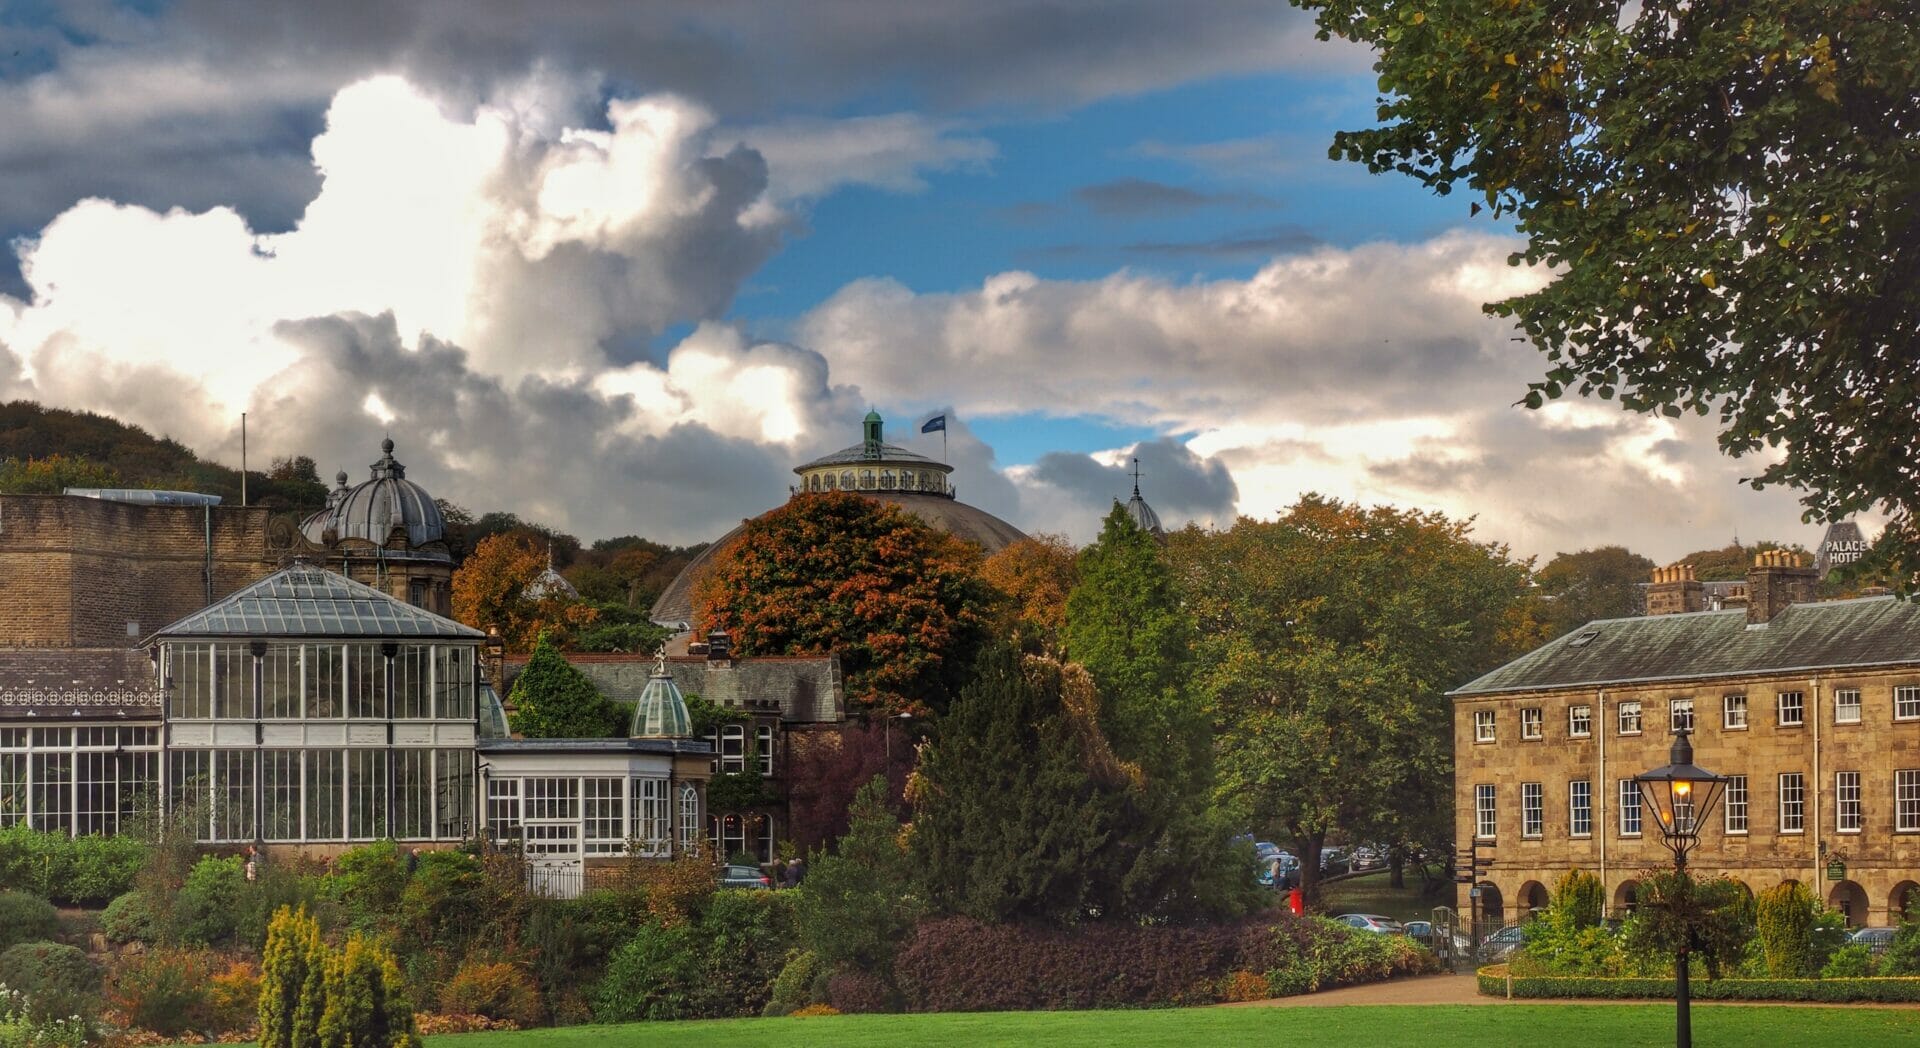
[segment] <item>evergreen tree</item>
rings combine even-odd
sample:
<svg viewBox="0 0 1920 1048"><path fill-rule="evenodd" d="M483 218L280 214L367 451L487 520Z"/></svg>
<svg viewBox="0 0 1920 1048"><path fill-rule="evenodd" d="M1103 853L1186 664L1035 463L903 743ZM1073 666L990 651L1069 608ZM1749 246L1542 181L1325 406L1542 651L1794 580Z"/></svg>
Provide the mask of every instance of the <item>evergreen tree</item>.
<svg viewBox="0 0 1920 1048"><path fill-rule="evenodd" d="M895 948L911 930L923 907L915 895L907 855L900 844L900 822L888 806L889 786L884 775L876 776L859 789L850 808L850 826L833 854L819 854L812 862L796 910L801 939L818 960L830 966L845 963L871 973L888 972Z"/></svg>
<svg viewBox="0 0 1920 1048"><path fill-rule="evenodd" d="M623 735L626 729L626 712L618 703L605 699L586 676L567 662L547 635L542 632L526 665L521 671L510 694L512 731L528 738L605 738Z"/></svg>
<svg viewBox="0 0 1920 1048"><path fill-rule="evenodd" d="M317 1048L418 1048L422 1043L416 1031L411 1002L407 999L398 965L390 951L355 933L341 950L328 954L325 980L326 1002L317 1029Z"/></svg>
<svg viewBox="0 0 1920 1048"><path fill-rule="evenodd" d="M260 1043L263 1048L313 1048L315 1031L322 1006L326 953L316 920L303 908L280 907L270 922L262 955L259 1007Z"/></svg>

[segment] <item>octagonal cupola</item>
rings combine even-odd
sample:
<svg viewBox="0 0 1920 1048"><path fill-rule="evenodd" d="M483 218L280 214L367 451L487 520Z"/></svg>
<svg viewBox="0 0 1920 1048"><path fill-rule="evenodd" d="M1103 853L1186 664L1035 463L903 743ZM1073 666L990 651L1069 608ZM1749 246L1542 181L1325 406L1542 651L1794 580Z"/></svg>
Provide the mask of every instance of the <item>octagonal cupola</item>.
<svg viewBox="0 0 1920 1048"><path fill-rule="evenodd" d="M628 735L633 738L690 738L693 734L691 720L685 701L673 678L667 669L665 652L663 648L657 655L655 668L636 705Z"/></svg>

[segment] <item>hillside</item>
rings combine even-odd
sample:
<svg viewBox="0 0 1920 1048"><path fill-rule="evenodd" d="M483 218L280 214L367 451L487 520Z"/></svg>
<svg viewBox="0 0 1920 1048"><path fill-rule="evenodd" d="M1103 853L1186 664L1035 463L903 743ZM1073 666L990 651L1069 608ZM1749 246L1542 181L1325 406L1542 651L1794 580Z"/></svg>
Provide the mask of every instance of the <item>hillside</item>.
<svg viewBox="0 0 1920 1048"><path fill-rule="evenodd" d="M99 414L47 408L31 401L19 400L0 404L0 490L55 491L68 477L81 482L74 486L114 486L194 491L218 495L233 505L240 500L240 471L202 460L181 443ZM324 506L327 489L320 481L310 457L274 460L268 471L249 470L248 491L250 503L306 513ZM57 455L65 468L33 471L26 467L31 460L47 460Z"/></svg>

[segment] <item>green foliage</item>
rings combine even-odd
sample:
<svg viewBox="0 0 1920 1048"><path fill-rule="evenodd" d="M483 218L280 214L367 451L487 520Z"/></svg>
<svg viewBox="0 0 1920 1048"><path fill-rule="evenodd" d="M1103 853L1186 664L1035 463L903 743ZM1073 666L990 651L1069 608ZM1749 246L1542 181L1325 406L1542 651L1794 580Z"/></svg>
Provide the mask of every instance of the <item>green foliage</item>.
<svg viewBox="0 0 1920 1048"><path fill-rule="evenodd" d="M224 858L210 857L201 859L189 873L173 904L172 935L177 941L193 944L216 946L231 943L237 930L242 896L247 886L242 858L236 856Z"/></svg>
<svg viewBox="0 0 1920 1048"><path fill-rule="evenodd" d="M594 1018L598 1023L643 1020L672 1020L694 1017L704 972L698 931L686 925L668 926L650 922L638 928L633 936L613 954L606 973L594 994Z"/></svg>
<svg viewBox="0 0 1920 1048"><path fill-rule="evenodd" d="M877 776L857 791L850 810L850 826L833 854L818 854L811 862L797 904L799 939L810 956L826 969L845 963L876 971L884 971L921 912L922 904L915 891L912 868L899 840L901 826L888 805L887 780Z"/></svg>
<svg viewBox="0 0 1920 1048"><path fill-rule="evenodd" d="M1431 971L1438 967L1433 955L1407 937L1358 933L1341 923L1320 917L1310 917L1275 937L1278 947L1271 966L1264 974L1271 996L1286 996Z"/></svg>
<svg viewBox="0 0 1920 1048"><path fill-rule="evenodd" d="M1633 616L1644 613L1645 598L1643 589L1656 565L1649 559L1616 545L1558 554L1534 575L1542 598L1546 598L1543 612L1551 633L1559 636L1593 620Z"/></svg>
<svg viewBox="0 0 1920 1048"><path fill-rule="evenodd" d="M89 1025L84 1019L65 1017L48 1020L37 1019L30 1013L25 995L0 984L0 1048L84 1048L89 1042Z"/></svg>
<svg viewBox="0 0 1920 1048"><path fill-rule="evenodd" d="M586 652L615 652L647 654L657 651L672 632L651 622L643 611L621 602L594 599L591 604L597 614L591 625L579 630L573 645L575 650Z"/></svg>
<svg viewBox="0 0 1920 1048"><path fill-rule="evenodd" d="M1876 974L1873 956L1870 947L1864 944L1850 944L1835 950L1818 973L1822 979L1850 978L1865 978Z"/></svg>
<svg viewBox="0 0 1920 1048"><path fill-rule="evenodd" d="M70 836L63 832L36 831L22 824L0 830L0 884L32 891L60 903L88 906L100 906L131 888L135 875L148 857L148 848L137 836Z"/></svg>
<svg viewBox="0 0 1920 1048"><path fill-rule="evenodd" d="M1764 953L1768 975L1776 978L1805 978L1819 970L1813 962L1812 943L1817 903L1805 887L1795 882L1780 885L1760 893L1755 900L1757 934Z"/></svg>
<svg viewBox="0 0 1920 1048"><path fill-rule="evenodd" d="M326 959L324 984L325 1003L315 1030L315 1048L418 1048L422 1043L415 1029L412 1004L405 995L397 963L390 951L355 933L340 950L330 950Z"/></svg>
<svg viewBox="0 0 1920 1048"><path fill-rule="evenodd" d="M625 734L628 717L623 707L602 695L587 676L567 662L549 636L542 631L526 665L515 680L510 701L514 708L509 722L513 731L530 738L609 738Z"/></svg>
<svg viewBox="0 0 1920 1048"><path fill-rule="evenodd" d="M812 988L816 980L826 974L827 970L811 950L802 950L791 955L781 969L772 986L770 998L762 1014L769 1017L785 1016L801 1008L825 1002L815 997Z"/></svg>
<svg viewBox="0 0 1920 1048"><path fill-rule="evenodd" d="M472 925L489 919L484 902L486 883L481 863L475 857L456 851L431 851L420 854L415 869L402 888L396 908L396 915L401 924L424 941L436 941L446 945L465 942L474 930Z"/></svg>
<svg viewBox="0 0 1920 1048"><path fill-rule="evenodd" d="M800 893L728 889L716 892L698 924L704 947L701 1013L705 1015L759 1015L771 997L775 978L795 944L796 906L792 896Z"/></svg>
<svg viewBox="0 0 1920 1048"><path fill-rule="evenodd" d="M337 858L327 881L330 893L343 907L355 927L369 929L381 927L398 913L409 878L407 854L392 840L383 840L351 849Z"/></svg>
<svg viewBox="0 0 1920 1048"><path fill-rule="evenodd" d="M1215 798L1243 827L1292 839L1302 862L1303 886L1313 894L1320 848L1331 831L1444 854L1453 833L1451 736L1433 728L1452 720L1444 692L1538 642L1538 628L1521 614L1528 573L1500 545L1472 541L1469 524L1432 513L1348 504L1308 494L1277 521L1240 520L1225 533L1188 529L1171 537L1168 550L1199 628L1197 685L1211 705L1215 733Z"/></svg>
<svg viewBox="0 0 1920 1048"><path fill-rule="evenodd" d="M262 956L259 1007L259 1035L261 1048L314 1048L318 1021L324 1005L327 953L321 939L318 924L306 911L283 908L275 913L269 924Z"/></svg>
<svg viewBox="0 0 1920 1048"><path fill-rule="evenodd" d="M0 461L0 493L19 494L60 494L67 488L115 488L125 486L116 471L81 457L54 454L40 459L8 458Z"/></svg>
<svg viewBox="0 0 1920 1048"><path fill-rule="evenodd" d="M1550 903L1552 915L1574 929L1585 929L1599 926L1603 920L1605 905L1605 888L1598 877L1583 870L1572 869L1556 883Z"/></svg>
<svg viewBox="0 0 1920 1048"><path fill-rule="evenodd" d="M0 949L9 948L18 943L50 939L57 934L59 926L58 911L47 900L23 891L0 891Z"/></svg>
<svg viewBox="0 0 1920 1048"><path fill-rule="evenodd" d="M723 772L713 774L708 782L707 803L709 810L715 813L734 813L777 804L781 797L774 785L757 771ZM749 768L754 763L748 759Z"/></svg>
<svg viewBox="0 0 1920 1048"><path fill-rule="evenodd" d="M0 952L0 985L23 993L26 1013L34 1020L45 1022L76 1016L90 1022L99 1009L100 974L83 951L71 946L50 942L21 942Z"/></svg>
<svg viewBox="0 0 1920 1048"><path fill-rule="evenodd" d="M1744 888L1724 877L1702 882L1685 873L1662 871L1643 874L1639 890L1639 906L1623 930L1624 949L1651 960L1657 958L1660 972L1671 972L1673 958L1683 945L1690 949L1693 957L1705 965L1710 976L1717 979L1727 970L1736 967L1749 940L1754 936L1754 917Z"/></svg>
<svg viewBox="0 0 1920 1048"><path fill-rule="evenodd" d="M105 909L100 918L101 931L110 943L123 944L137 942L150 944L160 940L164 932L162 917L155 913L153 906L143 891L134 890L115 897Z"/></svg>
<svg viewBox="0 0 1920 1048"><path fill-rule="evenodd" d="M695 694L687 694L682 697L687 705L692 732L696 738L716 733L722 725L744 723L749 719L743 711L733 707L720 705Z"/></svg>
<svg viewBox="0 0 1920 1048"><path fill-rule="evenodd" d="M1730 978L1690 981L1690 994L1694 1000L1818 1002L1827 1003L1875 1002L1888 1003L1920 1003L1920 979L1879 977L1822 979L1764 979ZM1674 978L1529 975L1509 974L1509 965L1498 964L1480 968L1477 974L1478 991L1485 996L1535 999L1608 999L1612 1000L1671 999L1676 993Z"/></svg>
<svg viewBox="0 0 1920 1048"><path fill-rule="evenodd" d="M1920 143L1912 122L1920 74L1920 24L1904 6L1831 0L1761 0L1731 5L1438 5L1397 0L1296 0L1316 12L1322 34L1361 42L1376 56L1379 126L1336 134L1332 156L1411 175L1440 194L1464 187L1528 239L1512 261L1535 266L1541 287L1489 305L1490 313L1513 318L1550 367L1524 398L1534 409L1570 391L1618 399L1627 410L1666 416L1718 413L1721 449L1734 456L1773 450L1752 483L1799 487L1810 516L1834 520L1877 505L1895 519L1888 559L1899 561L1914 551L1913 415L1885 407L1912 401L1911 372L1887 363L1906 359L1920 300Z"/></svg>

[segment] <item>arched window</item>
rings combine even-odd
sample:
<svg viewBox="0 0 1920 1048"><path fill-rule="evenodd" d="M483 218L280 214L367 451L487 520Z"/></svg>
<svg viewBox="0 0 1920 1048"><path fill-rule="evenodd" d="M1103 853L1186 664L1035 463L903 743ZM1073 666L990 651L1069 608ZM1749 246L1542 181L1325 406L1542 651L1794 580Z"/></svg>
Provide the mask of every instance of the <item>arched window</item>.
<svg viewBox="0 0 1920 1048"><path fill-rule="evenodd" d="M815 474L808 477L807 482L807 489L811 492L819 492L821 488L819 475Z"/></svg>
<svg viewBox="0 0 1920 1048"><path fill-rule="evenodd" d="M921 475L921 486L922 490L931 491L939 491L939 485L933 473L924 471Z"/></svg>
<svg viewBox="0 0 1920 1048"><path fill-rule="evenodd" d="M872 469L861 470L860 481L860 486L862 490L872 490L875 485L875 473Z"/></svg>
<svg viewBox="0 0 1920 1048"><path fill-rule="evenodd" d="M700 827L700 806L698 793L693 783L682 784L680 792L680 846L683 851L690 851L697 843Z"/></svg>
<svg viewBox="0 0 1920 1048"><path fill-rule="evenodd" d="M912 471L902 471L899 477L899 485L901 489L910 491L916 489L916 474Z"/></svg>
<svg viewBox="0 0 1920 1048"><path fill-rule="evenodd" d="M856 486L855 475L852 470L844 471L840 474L840 485L843 490L854 490Z"/></svg>
<svg viewBox="0 0 1920 1048"><path fill-rule="evenodd" d="M895 486L895 476L892 470L883 470L881 473L881 488L885 490L892 490Z"/></svg>
<svg viewBox="0 0 1920 1048"><path fill-rule="evenodd" d="M836 487L836 479L835 475L831 473L826 473L823 478L824 482L823 486L825 491L833 491Z"/></svg>

